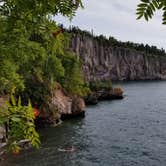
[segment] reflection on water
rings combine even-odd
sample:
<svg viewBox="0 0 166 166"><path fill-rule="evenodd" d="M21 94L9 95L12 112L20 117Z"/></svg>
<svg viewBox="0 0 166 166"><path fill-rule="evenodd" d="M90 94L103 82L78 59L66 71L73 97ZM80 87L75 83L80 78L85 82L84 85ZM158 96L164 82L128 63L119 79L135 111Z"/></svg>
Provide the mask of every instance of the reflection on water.
<svg viewBox="0 0 166 166"><path fill-rule="evenodd" d="M165 166L166 164L166 82L142 82L136 83L128 83L122 84L126 95L125 99L116 101L108 101L99 103L97 106L91 106L87 108L86 118L82 119L77 119L65 122L56 128L46 128L41 131L42 147L38 150L29 150L28 152L24 152L18 156L12 157L5 162L2 166ZM75 150L71 152L60 151L57 149L64 149L69 148L74 147Z"/></svg>

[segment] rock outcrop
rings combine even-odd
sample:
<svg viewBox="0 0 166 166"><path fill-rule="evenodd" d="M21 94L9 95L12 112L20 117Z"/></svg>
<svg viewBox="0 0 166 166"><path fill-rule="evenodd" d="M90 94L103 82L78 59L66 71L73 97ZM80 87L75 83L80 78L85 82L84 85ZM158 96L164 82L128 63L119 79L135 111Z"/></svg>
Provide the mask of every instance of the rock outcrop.
<svg viewBox="0 0 166 166"><path fill-rule="evenodd" d="M51 95L50 99L45 107L44 105L43 111L42 111L40 116L37 120L37 125L50 124L55 124L55 125L59 123L61 119L65 119L77 117L84 117L85 113L85 104L84 100L80 97L78 96L70 95L67 93L66 93L64 89L59 85L52 96Z"/></svg>
<svg viewBox="0 0 166 166"><path fill-rule="evenodd" d="M134 50L135 49L130 49L118 47L114 47L107 43L103 43L92 37L83 34L76 33L72 35L70 46L70 49L74 52L79 56L83 63L82 68L83 68L85 80L89 81L100 80L153 80L160 79L162 80L166 79L166 57L162 56L155 55L146 55L146 53Z"/></svg>
<svg viewBox="0 0 166 166"><path fill-rule="evenodd" d="M86 104L91 105L95 105L99 102L97 101L106 100L123 99L123 90L120 88L111 88L113 89L109 90L102 89L98 91L94 91L85 98L85 100Z"/></svg>

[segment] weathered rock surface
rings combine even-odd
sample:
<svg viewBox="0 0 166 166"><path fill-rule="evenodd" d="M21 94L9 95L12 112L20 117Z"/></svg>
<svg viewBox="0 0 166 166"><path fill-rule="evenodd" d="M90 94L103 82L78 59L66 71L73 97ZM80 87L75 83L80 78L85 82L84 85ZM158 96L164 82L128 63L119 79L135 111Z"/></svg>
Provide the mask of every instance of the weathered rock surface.
<svg viewBox="0 0 166 166"><path fill-rule="evenodd" d="M111 90L106 90L102 89L98 91L93 91L90 95L85 98L85 100L86 104L90 105L94 105L98 103L98 101L105 100L110 100L119 99L123 99L123 90L120 88L114 88Z"/></svg>
<svg viewBox="0 0 166 166"><path fill-rule="evenodd" d="M107 43L103 44L94 38L92 37L77 33L72 35L70 46L71 50L75 52L81 59L83 63L82 67L84 72L85 80L89 81L100 80L145 80L166 79L166 57L162 56L150 56L145 54L145 53L130 49L125 48L113 47Z"/></svg>
<svg viewBox="0 0 166 166"><path fill-rule="evenodd" d="M60 119L66 119L76 117L80 117L78 116L84 117L85 111L85 104L84 100L80 97L78 96L68 95L60 85L55 91L53 96L50 99L50 100L44 110L41 114L39 118L39 122L42 118L42 121L44 121L44 123L56 124L60 122Z"/></svg>

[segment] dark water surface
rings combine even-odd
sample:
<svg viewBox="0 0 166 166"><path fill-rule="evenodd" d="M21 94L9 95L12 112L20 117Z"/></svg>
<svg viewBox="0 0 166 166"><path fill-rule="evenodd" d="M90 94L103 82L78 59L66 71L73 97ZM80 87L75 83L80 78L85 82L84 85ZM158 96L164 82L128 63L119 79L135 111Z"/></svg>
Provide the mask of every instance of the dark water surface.
<svg viewBox="0 0 166 166"><path fill-rule="evenodd" d="M96 106L91 106L87 108L86 118L82 119L78 119L64 122L64 123L56 128L47 128L42 130L41 133L42 147L38 150L31 150L21 153L21 155L11 158L2 165L5 166L166 166L166 82L141 82L137 83L133 82L134 83L126 83L122 84L126 97L122 100L101 102ZM58 148L70 147L74 146L76 150L73 152L59 152Z"/></svg>

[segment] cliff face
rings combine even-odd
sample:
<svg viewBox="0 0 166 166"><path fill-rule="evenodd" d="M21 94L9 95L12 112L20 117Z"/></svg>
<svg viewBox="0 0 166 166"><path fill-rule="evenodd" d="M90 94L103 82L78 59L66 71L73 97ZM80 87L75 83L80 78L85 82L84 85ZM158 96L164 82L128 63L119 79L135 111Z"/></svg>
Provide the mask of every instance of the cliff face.
<svg viewBox="0 0 166 166"><path fill-rule="evenodd" d="M85 115L85 104L84 100L80 97L75 95L71 95L66 92L59 84L58 86L54 91L54 93L50 97L45 105L44 104L42 109L44 109L40 112L40 116L36 119L36 126L38 127L42 127L46 125L52 125L50 124L57 125L61 122L61 120L73 118L78 117L84 117Z"/></svg>
<svg viewBox="0 0 166 166"><path fill-rule="evenodd" d="M149 80L162 79L166 79L166 57L162 56L156 56L158 55L153 56L147 55L145 53L137 51L133 49L122 48L118 47L112 47L110 44L106 43L105 44L90 36L83 35L79 34L72 34L72 37L70 45L70 49L78 55L81 59L83 63L82 68L83 68L85 80L89 81L100 80Z"/></svg>

